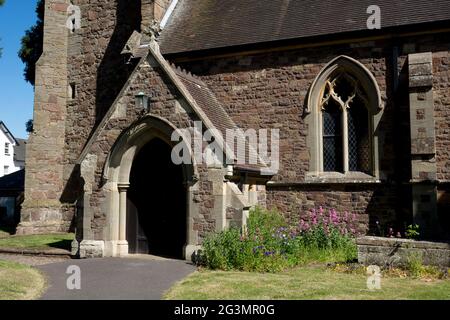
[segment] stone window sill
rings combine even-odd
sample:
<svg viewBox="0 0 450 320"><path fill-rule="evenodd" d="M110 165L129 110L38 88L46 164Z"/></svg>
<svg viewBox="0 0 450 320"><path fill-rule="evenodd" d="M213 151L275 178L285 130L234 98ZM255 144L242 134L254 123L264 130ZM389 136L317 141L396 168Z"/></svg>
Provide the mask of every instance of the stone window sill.
<svg viewBox="0 0 450 320"><path fill-rule="evenodd" d="M352 183L356 184L365 183L381 183L381 181L375 177L361 172L349 172L344 174L337 172L324 172L322 173L307 173L305 181L307 183L325 183L323 184L332 183L337 183L335 184L343 183L347 184Z"/></svg>

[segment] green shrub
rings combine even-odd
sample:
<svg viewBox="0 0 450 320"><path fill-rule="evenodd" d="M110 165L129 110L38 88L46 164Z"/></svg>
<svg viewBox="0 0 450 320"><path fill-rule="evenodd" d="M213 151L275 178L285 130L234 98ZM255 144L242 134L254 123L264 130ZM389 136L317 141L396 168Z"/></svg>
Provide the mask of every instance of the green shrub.
<svg viewBox="0 0 450 320"><path fill-rule="evenodd" d="M276 211L269 211L259 208L251 211L245 230L234 228L217 233L211 234L204 240L201 258L202 264L211 269L268 272L276 272L284 269L313 261L330 262L342 262L356 259L356 246L350 233L331 224L318 223L312 224L307 228L301 227L289 227L283 216ZM333 215L337 214L334 210Z"/></svg>
<svg viewBox="0 0 450 320"><path fill-rule="evenodd" d="M417 252L418 253L410 253L407 259L407 263L406 268L409 272L411 276L416 277L420 277L424 271L423 258L421 254Z"/></svg>
<svg viewBox="0 0 450 320"><path fill-rule="evenodd" d="M407 227L406 234L407 239L410 239L417 240L420 238L420 234L419 229L420 231L420 226L416 224L414 225L410 225Z"/></svg>

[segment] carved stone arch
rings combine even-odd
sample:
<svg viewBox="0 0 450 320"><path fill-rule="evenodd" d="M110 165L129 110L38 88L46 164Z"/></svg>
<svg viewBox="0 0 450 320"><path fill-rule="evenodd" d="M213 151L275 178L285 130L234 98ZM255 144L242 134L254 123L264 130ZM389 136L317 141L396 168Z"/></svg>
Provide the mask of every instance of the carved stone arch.
<svg viewBox="0 0 450 320"><path fill-rule="evenodd" d="M130 174L134 159L145 145L154 139L159 139L171 146L178 143L171 141L171 136L174 131L178 130L173 124L162 118L149 115L137 121L121 134L112 148L105 165L103 178L105 182L102 189L105 197L105 201L102 210L106 217L106 225L104 229L104 234L105 246L104 250L105 256L123 256L128 254L128 244L124 235L126 231L126 215L127 191L130 184ZM198 187L197 182L198 173L194 158L191 150L191 146L186 145L184 150L189 150L192 163L183 165L183 172L187 195L186 201L190 201L192 195ZM187 243L186 252L190 251L190 246L195 247L197 244L196 236L192 230L194 230L193 225L188 225ZM196 208L195 205L189 202L187 206L187 220L192 223ZM178 131L182 137L182 132Z"/></svg>
<svg viewBox="0 0 450 320"><path fill-rule="evenodd" d="M334 59L325 66L316 77L310 88L308 95L305 113L309 114L309 113L313 112L314 108L320 104L318 100L322 95L327 80L334 77L336 74L344 71L352 75L358 80L368 96L370 111L372 114L376 114L383 110L384 105L378 84L372 73L360 62L350 57L342 55Z"/></svg>
<svg viewBox="0 0 450 320"><path fill-rule="evenodd" d="M306 179L319 179L323 180L327 175L323 173L322 124L322 116L321 105L327 82L342 73L346 73L356 79L356 80L363 90L367 98L367 105L369 116L369 130L371 141L371 175L373 179L380 179L378 155L379 151L378 144L378 126L384 110L384 104L378 84L372 73L360 62L348 56L339 56L328 63L319 73L311 85L307 98L305 109L305 121L308 126L308 134L307 141L310 153L310 159L309 172Z"/></svg>
<svg viewBox="0 0 450 320"><path fill-rule="evenodd" d="M134 157L145 144L154 138L158 138L170 145L176 144L171 139L172 132L177 131L183 137L183 132L171 123L165 119L154 115L148 115L133 124L119 136L108 155L103 172L103 178L104 182L108 182L115 181L125 183L129 182L129 176L131 169L132 162ZM184 145L184 149L190 151L190 157L192 161L192 165L183 166L183 171L186 184L198 177L198 172L195 158L190 145ZM181 143L184 144L183 140Z"/></svg>

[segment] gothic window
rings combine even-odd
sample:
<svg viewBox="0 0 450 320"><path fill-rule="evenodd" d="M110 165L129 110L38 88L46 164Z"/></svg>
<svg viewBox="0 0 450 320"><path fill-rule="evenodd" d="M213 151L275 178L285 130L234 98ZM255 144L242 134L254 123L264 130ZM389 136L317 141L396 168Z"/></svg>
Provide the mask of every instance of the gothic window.
<svg viewBox="0 0 450 320"><path fill-rule="evenodd" d="M367 104L367 98L356 79L352 76L345 72L339 72L336 76L326 81L324 92L321 101L322 123L323 172L343 172L356 171L370 173L370 150L369 127Z"/></svg>
<svg viewBox="0 0 450 320"><path fill-rule="evenodd" d="M332 101L323 109L323 161L324 171L334 171L338 172L343 170L343 161L342 154L343 150L342 137L342 127L341 112L339 106Z"/></svg>
<svg viewBox="0 0 450 320"><path fill-rule="evenodd" d="M314 81L309 91L305 113L305 119L308 130L307 142L310 150L310 156L309 171L306 178L315 181L326 181L327 177L333 179L340 178L353 180L357 179L369 179L380 178L378 155L379 148L378 143L377 129L383 114L383 103L377 81L370 71L361 62L346 56L340 56L334 59L323 68Z"/></svg>

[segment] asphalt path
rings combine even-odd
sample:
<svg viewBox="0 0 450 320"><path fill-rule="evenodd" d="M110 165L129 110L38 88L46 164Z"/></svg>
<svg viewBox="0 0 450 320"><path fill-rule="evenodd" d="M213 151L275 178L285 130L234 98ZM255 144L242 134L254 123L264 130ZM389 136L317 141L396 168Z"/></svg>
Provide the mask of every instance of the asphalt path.
<svg viewBox="0 0 450 320"><path fill-rule="evenodd" d="M67 260L60 262L37 266L46 276L48 283L48 289L40 299L44 300L160 300L168 289L178 281L184 278L196 270L195 266L186 261L161 259L149 257L132 257L128 258L112 258L77 260Z"/></svg>

